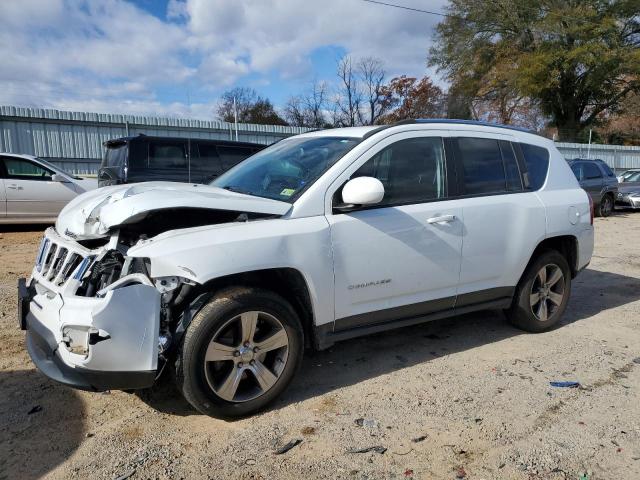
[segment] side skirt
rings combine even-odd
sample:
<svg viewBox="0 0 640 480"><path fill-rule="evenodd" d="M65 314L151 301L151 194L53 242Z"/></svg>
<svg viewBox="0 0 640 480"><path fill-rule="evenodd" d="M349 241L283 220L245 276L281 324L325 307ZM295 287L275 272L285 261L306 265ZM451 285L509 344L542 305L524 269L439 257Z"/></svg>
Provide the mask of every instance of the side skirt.
<svg viewBox="0 0 640 480"><path fill-rule="evenodd" d="M319 351L330 347L336 342L427 322L461 315L477 311L495 309L505 309L510 307L516 287L500 287L482 291L459 295L455 301L455 306L442 307L448 304L450 299L439 299L407 307L399 307L403 310L413 311L413 314L397 318L398 308L387 309L366 314L337 319L334 323L315 327L315 345ZM368 316L369 322L364 321Z"/></svg>

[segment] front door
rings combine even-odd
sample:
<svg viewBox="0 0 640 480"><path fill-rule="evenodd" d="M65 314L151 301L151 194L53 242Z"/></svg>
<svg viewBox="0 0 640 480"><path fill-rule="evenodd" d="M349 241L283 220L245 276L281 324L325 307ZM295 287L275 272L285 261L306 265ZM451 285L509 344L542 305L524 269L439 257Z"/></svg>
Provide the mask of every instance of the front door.
<svg viewBox="0 0 640 480"><path fill-rule="evenodd" d="M30 160L7 156L0 159L4 162L5 172L4 182L6 195L6 218L27 219L50 219L55 218L63 207L77 195L73 183L55 181L51 180L54 172Z"/></svg>
<svg viewBox="0 0 640 480"><path fill-rule="evenodd" d="M452 308L455 303L459 275L463 232L460 207L454 201L447 201L447 180L444 141L441 135L427 136L427 132L408 132L392 136L376 145L364 159L355 163L338 182L333 201L340 202L341 188L350 177L369 176L378 178L386 188L384 198L377 206L342 214L335 209L327 216L330 226L334 258L336 331L418 316Z"/></svg>

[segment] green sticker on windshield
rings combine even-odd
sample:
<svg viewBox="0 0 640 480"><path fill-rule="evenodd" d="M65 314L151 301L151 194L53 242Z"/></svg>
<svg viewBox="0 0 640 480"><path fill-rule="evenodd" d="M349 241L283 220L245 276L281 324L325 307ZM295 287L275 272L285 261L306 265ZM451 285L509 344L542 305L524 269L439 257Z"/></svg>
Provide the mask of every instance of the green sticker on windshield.
<svg viewBox="0 0 640 480"><path fill-rule="evenodd" d="M295 189L287 188L286 188L282 190L280 194L282 196L286 196L288 197L292 195L295 191Z"/></svg>

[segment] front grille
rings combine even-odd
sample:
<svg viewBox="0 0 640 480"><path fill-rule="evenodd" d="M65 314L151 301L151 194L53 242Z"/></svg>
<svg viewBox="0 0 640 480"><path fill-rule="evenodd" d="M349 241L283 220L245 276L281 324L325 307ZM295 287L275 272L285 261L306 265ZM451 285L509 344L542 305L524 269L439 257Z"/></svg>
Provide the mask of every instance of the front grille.
<svg viewBox="0 0 640 480"><path fill-rule="evenodd" d="M36 268L41 280L44 280L56 286L61 286L71 278L80 281L94 258L79 249L77 250L72 246L61 244L57 239L45 237L42 242L40 248L36 261Z"/></svg>

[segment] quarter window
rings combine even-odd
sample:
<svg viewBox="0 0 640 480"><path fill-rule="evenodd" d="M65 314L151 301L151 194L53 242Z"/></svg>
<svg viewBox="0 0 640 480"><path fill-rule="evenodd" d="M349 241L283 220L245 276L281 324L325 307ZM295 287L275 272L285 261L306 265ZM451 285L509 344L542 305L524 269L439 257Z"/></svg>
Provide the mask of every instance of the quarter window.
<svg viewBox="0 0 640 480"><path fill-rule="evenodd" d="M419 203L444 198L446 194L445 156L442 137L423 137L403 140L397 142L383 149L356 171L352 178L364 176L375 177L383 183L385 190L384 198L378 206L386 206Z"/></svg>
<svg viewBox="0 0 640 480"><path fill-rule="evenodd" d="M533 190L539 190L544 183L547 175L549 163L549 151L545 148L523 143L520 144L520 145L524 158L529 178L529 187Z"/></svg>
<svg viewBox="0 0 640 480"><path fill-rule="evenodd" d="M466 195L497 193L508 191L505 170L499 145L498 140L481 138L457 138L457 143L463 169L464 191Z"/></svg>

